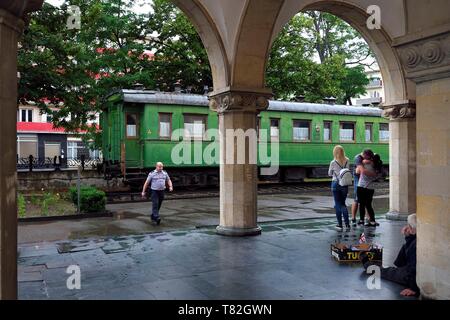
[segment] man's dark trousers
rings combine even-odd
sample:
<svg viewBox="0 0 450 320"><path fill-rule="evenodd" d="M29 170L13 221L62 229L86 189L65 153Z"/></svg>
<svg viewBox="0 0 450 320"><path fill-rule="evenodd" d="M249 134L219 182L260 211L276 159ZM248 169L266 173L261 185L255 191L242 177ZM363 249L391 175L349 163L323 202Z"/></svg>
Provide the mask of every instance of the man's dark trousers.
<svg viewBox="0 0 450 320"><path fill-rule="evenodd" d="M164 190L151 190L152 210L151 220L156 221L159 219L160 219L159 212L160 209L163 201L164 199Z"/></svg>

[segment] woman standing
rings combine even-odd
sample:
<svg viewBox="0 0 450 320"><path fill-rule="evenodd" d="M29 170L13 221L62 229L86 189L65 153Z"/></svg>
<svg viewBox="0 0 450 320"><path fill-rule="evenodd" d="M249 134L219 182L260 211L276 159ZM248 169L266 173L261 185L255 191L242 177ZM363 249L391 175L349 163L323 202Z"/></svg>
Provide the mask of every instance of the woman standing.
<svg viewBox="0 0 450 320"><path fill-rule="evenodd" d="M381 172L382 168L382 162L379 156L374 154L371 150L365 150L363 153L363 158L362 165L357 167L356 172L361 175L358 184L357 191L357 195L359 200L360 220L357 225L364 225L364 217L367 209L369 216L369 222L364 226L369 227L375 227L379 225L375 220L375 215L374 210L372 206L373 197L375 191L373 187L373 183L378 177Z"/></svg>
<svg viewBox="0 0 450 320"><path fill-rule="evenodd" d="M342 218L343 215L344 219L345 225L346 227L346 231L350 231L350 226L349 219L348 210L345 202L348 194L348 187L346 186L344 187L339 184L339 179L338 179L340 171L345 168L349 169L349 159L345 156L345 152L342 146L338 145L334 147L333 152L334 159L331 162L329 168L328 175L332 177L332 183L331 187L334 199L335 205L336 217L338 223L336 227L339 231L343 231Z"/></svg>

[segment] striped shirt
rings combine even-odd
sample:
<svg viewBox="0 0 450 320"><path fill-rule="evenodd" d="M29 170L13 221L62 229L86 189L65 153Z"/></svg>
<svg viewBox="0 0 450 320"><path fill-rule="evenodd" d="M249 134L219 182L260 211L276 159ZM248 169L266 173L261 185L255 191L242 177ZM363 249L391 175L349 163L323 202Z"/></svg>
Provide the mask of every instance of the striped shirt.
<svg viewBox="0 0 450 320"><path fill-rule="evenodd" d="M374 189L373 187L373 183L378 177L378 175L374 176L369 176L362 174L361 173L358 183L358 187L360 187L370 189ZM371 164L363 164L364 168L367 170L375 173L375 170Z"/></svg>
<svg viewBox="0 0 450 320"><path fill-rule="evenodd" d="M147 178L147 182L151 182L151 189L154 190L165 190L166 186L166 181L170 180L169 176L166 171L163 170L159 172L156 170L152 170L154 171L150 172Z"/></svg>

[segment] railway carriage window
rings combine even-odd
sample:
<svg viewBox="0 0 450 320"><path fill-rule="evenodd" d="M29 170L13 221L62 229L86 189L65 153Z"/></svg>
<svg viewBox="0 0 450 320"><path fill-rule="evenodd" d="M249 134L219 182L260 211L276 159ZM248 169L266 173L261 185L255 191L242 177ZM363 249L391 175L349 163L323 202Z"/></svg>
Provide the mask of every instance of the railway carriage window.
<svg viewBox="0 0 450 320"><path fill-rule="evenodd" d="M366 123L365 126L365 142L370 142L374 141L372 139L372 129L373 125L370 123Z"/></svg>
<svg viewBox="0 0 450 320"><path fill-rule="evenodd" d="M129 138L133 138L137 137L137 114L127 114L126 117L126 136Z"/></svg>
<svg viewBox="0 0 450 320"><path fill-rule="evenodd" d="M330 122L324 122L324 134L323 132L324 137L323 140L326 141L330 141L332 140L331 135L331 131L332 123Z"/></svg>
<svg viewBox="0 0 450 320"><path fill-rule="evenodd" d="M203 139L205 135L206 129L206 117L201 115L184 115L184 120L185 138L199 139Z"/></svg>
<svg viewBox="0 0 450 320"><path fill-rule="evenodd" d="M342 141L347 142L345 141L351 142L355 140L354 138L355 138L354 132L355 124L353 123L341 123L340 132L340 141Z"/></svg>
<svg viewBox="0 0 450 320"><path fill-rule="evenodd" d="M294 120L293 123L293 139L296 141L309 141L310 139L310 123L309 121L299 120Z"/></svg>
<svg viewBox="0 0 450 320"><path fill-rule="evenodd" d="M159 137L162 138L170 138L171 136L171 115L169 114L159 114Z"/></svg>
<svg viewBox="0 0 450 320"><path fill-rule="evenodd" d="M279 126L280 120L278 119L270 119L270 132L271 140L278 140L279 138Z"/></svg>
<svg viewBox="0 0 450 320"><path fill-rule="evenodd" d="M390 135L389 130L389 124L387 123L380 123L379 138L381 143L382 142L389 142Z"/></svg>

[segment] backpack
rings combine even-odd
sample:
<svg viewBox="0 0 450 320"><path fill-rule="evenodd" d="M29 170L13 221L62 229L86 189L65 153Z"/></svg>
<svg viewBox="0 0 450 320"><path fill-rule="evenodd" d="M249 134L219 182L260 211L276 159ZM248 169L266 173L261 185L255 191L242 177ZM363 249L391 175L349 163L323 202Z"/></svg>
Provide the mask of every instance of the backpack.
<svg viewBox="0 0 450 320"><path fill-rule="evenodd" d="M353 176L350 170L351 169L346 168L347 163L346 163L343 168L336 160L336 162L341 169L339 173L336 177L340 186L344 187L353 185Z"/></svg>

